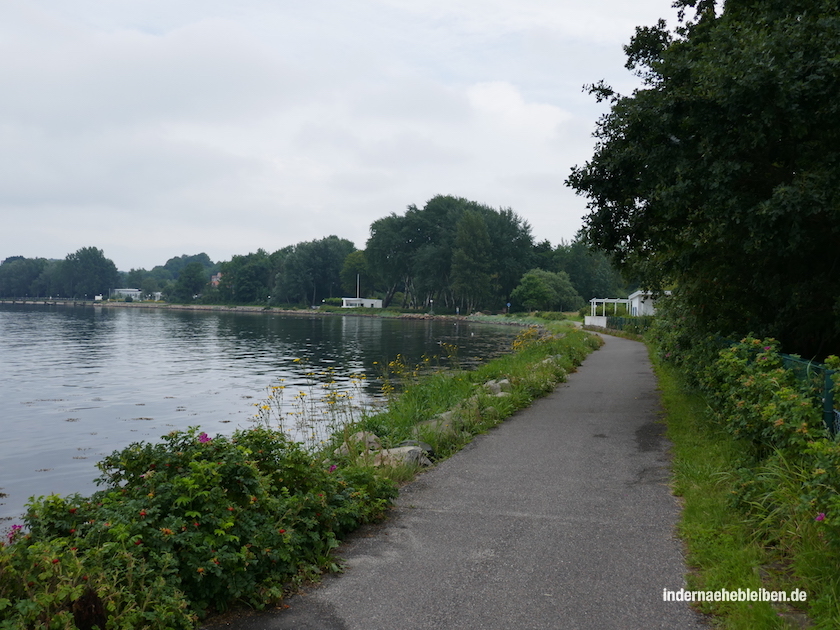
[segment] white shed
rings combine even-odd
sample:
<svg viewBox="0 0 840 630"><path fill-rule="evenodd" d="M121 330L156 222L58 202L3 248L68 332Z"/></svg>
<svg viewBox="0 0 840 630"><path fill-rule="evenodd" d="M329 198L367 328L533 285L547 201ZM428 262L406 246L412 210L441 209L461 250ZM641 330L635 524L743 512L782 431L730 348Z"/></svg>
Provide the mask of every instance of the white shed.
<svg viewBox="0 0 840 630"><path fill-rule="evenodd" d="M382 308L383 301L379 299L373 299L354 297L342 297L342 308Z"/></svg>
<svg viewBox="0 0 840 630"><path fill-rule="evenodd" d="M628 307L629 315L636 316L655 315L655 300L650 292L638 290L628 297L629 302ZM664 295L670 295L671 291L664 291Z"/></svg>

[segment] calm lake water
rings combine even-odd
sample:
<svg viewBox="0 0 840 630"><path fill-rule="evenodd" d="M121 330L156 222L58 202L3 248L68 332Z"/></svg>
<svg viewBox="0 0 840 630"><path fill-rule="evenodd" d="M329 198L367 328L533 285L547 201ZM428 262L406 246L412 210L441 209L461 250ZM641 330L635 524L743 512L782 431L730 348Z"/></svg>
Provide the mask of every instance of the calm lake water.
<svg viewBox="0 0 840 630"><path fill-rule="evenodd" d="M356 398L376 399L380 390L380 366L402 354L411 365L428 356L441 355L441 342L456 345L459 364L465 368L507 351L518 328L436 320L400 320L345 316L282 316L277 314L162 310L158 309L11 305L0 305L0 493L0 530L20 515L29 496L94 492L95 461L135 441L154 441L167 432L196 425L211 435L253 426L256 404L266 399L266 388L283 380L289 393L318 387L318 382L334 378L339 388L352 387L351 382L364 374L368 379Z"/></svg>

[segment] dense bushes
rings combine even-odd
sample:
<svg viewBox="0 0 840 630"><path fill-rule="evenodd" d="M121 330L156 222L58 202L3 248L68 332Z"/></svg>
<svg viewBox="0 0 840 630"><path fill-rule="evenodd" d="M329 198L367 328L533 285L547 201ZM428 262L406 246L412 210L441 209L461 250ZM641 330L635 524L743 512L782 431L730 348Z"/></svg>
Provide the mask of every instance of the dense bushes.
<svg viewBox="0 0 840 630"><path fill-rule="evenodd" d="M109 618L109 628L188 628L204 612L241 600L257 607L281 596L283 583L308 570L311 574L330 564L329 553L341 535L380 515L396 492L392 483L379 478L372 469L329 466L278 432L259 428L224 437L209 437L196 429L168 434L160 444L137 443L109 456L99 464L105 488L88 498L51 496L31 502L25 518L28 533L13 529L0 552L0 628L72 628L82 601Z"/></svg>
<svg viewBox="0 0 840 630"><path fill-rule="evenodd" d="M835 578L840 556L840 443L829 434L824 424L821 406L810 387L785 368L776 340L747 337L737 342L726 341L721 336L697 335L690 316L673 303L665 307L650 335L659 358L678 366L689 381L703 393L712 425L728 432L735 440L740 459L737 468L719 480L730 487L731 506L737 509L752 529L757 540L778 565L794 569L798 585L808 588L811 609L832 624L840 620L840 585ZM837 368L840 360L829 356L828 367Z"/></svg>
<svg viewBox="0 0 840 630"><path fill-rule="evenodd" d="M812 441L827 436L821 413L807 393L803 392L799 382L791 371L783 368L775 340L761 340L749 337L719 352L719 359L701 373L700 383L712 403L715 414L732 434L749 443L756 458L760 459L777 451L800 453Z"/></svg>

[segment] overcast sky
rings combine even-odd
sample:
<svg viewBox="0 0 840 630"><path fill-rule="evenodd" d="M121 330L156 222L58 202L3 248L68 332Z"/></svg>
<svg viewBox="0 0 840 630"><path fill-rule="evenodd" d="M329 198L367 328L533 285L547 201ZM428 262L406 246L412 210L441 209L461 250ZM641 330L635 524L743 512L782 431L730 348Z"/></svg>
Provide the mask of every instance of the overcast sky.
<svg viewBox="0 0 840 630"><path fill-rule="evenodd" d="M59 258L82 247L97 246L123 270L160 265L173 256L206 252L214 261L336 234L364 247L371 221L445 193L497 207L509 207L531 223L536 240L570 240L580 227L586 203L563 186L571 167L591 157L594 123L606 109L580 88L602 78L622 92L630 92L638 81L624 66L623 48L638 25L651 25L661 16L673 25L671 0L405 0L4 0L0 8L0 258L12 256Z"/></svg>

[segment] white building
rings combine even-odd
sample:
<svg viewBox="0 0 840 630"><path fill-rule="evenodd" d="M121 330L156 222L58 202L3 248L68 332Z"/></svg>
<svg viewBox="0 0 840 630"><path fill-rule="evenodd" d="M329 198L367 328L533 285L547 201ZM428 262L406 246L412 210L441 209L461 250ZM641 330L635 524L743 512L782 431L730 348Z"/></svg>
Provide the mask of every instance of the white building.
<svg viewBox="0 0 840 630"><path fill-rule="evenodd" d="M141 299L142 293L140 289L128 288L121 288L119 289L113 289L111 292L111 296L114 297L122 296L123 297L131 297L136 300Z"/></svg>
<svg viewBox="0 0 840 630"><path fill-rule="evenodd" d="M591 314L585 317L585 325L589 325L603 328L607 328L607 317L618 314L618 304L626 305L626 312L628 316L642 316L655 314L655 300L652 293L647 291L637 290L626 298L594 298L590 300ZM670 295L672 291L664 291L663 295ZM607 305L612 305L611 310Z"/></svg>
<svg viewBox="0 0 840 630"><path fill-rule="evenodd" d="M354 297L342 297L342 308L357 308L361 307L366 308L382 308L383 301L378 299L373 299Z"/></svg>
<svg viewBox="0 0 840 630"><path fill-rule="evenodd" d="M639 290L628 296L629 303L628 310L628 314L634 316L655 315L655 300L650 292ZM664 295L670 295L672 291L664 291Z"/></svg>

